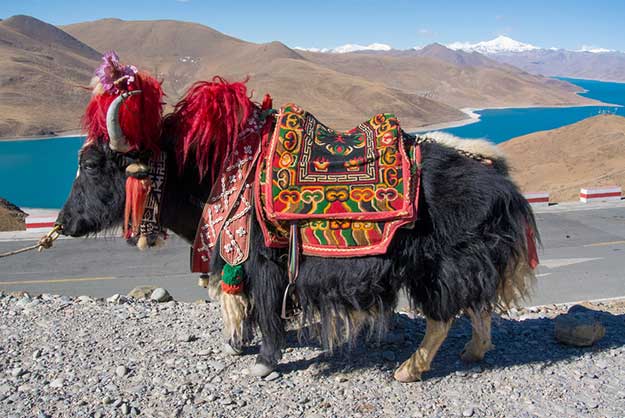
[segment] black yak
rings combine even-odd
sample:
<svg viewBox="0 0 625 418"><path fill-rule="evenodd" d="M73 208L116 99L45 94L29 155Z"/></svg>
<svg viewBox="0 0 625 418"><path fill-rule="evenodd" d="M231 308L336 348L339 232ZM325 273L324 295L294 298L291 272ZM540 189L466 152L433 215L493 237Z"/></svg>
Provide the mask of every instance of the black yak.
<svg viewBox="0 0 625 418"><path fill-rule="evenodd" d="M412 227L399 229L384 255L335 259L301 255L295 291L305 324L317 323L320 340L329 348L354 339L363 328L382 329L396 305L399 291L405 289L412 304L423 312L427 319L426 335L418 349L395 373L395 379L404 382L420 380L446 336L455 316L464 312L472 321L473 335L462 354L464 361L480 361L491 347L490 320L492 310L498 306L509 306L527 295L534 279L536 227L530 206L508 176L505 160L490 147L478 142L454 143L443 139L421 143L421 187L418 218ZM141 90L136 96L111 91L105 92L108 102L97 109L98 124L87 124L89 137L79 156L80 170L68 199L57 221L66 235L83 236L123 224L128 239L143 246L154 244L155 235L144 237L138 225L143 206L129 190L139 190L149 168L150 156L165 151L168 155L164 191L159 207L160 225L193 242L206 198L230 149L229 144L250 117L258 117L260 108L247 97L244 83L228 83L221 79L197 84L161 125L157 116L145 118L149 98L150 77L138 73L128 91ZM251 373L264 377L277 367L285 340L285 321L280 315L288 279L286 250L266 247L257 217L253 215L249 256L243 265L243 293L235 295L222 294L226 327L230 342L237 348L242 343L244 323L258 328L262 336L261 348ZM212 273L218 275L224 267L224 261L216 254L212 259ZM482 158L472 158L458 148L468 148ZM135 124L146 129L125 129L128 124ZM128 108L119 109L126 97ZM102 129L108 114L108 129Z"/></svg>

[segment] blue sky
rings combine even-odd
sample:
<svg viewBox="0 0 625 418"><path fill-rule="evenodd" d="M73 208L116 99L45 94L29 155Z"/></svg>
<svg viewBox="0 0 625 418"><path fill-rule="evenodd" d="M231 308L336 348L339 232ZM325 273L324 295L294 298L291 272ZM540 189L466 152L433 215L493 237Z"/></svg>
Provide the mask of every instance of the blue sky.
<svg viewBox="0 0 625 418"><path fill-rule="evenodd" d="M0 0L0 17L5 18L15 14L27 14L57 25L113 17L130 20L174 19L201 23L233 36L254 42L281 41L290 46L315 47L333 47L348 43L368 44L379 41L403 49L434 42L475 41L488 40L503 34L518 40L539 46L578 49L584 45L625 51L625 36L623 30L625 19L625 0L566 1L556 0L495 1L347 0L287 1L259 0L255 1L229 0L135 0L77 1L42 0Z"/></svg>

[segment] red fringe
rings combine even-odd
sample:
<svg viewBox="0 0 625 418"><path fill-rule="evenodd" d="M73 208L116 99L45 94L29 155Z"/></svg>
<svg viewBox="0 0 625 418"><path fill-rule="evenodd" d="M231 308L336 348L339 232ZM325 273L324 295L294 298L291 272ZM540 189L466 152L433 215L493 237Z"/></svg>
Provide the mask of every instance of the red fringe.
<svg viewBox="0 0 625 418"><path fill-rule="evenodd" d="M201 178L205 177L212 163L211 180L214 181L232 147L234 140L239 134L253 110L254 105L247 93L246 81L231 83L216 75L210 82L202 81L194 83L185 96L176 106L172 117L176 136L181 143L178 154L180 166L184 166L192 151L194 152L197 166Z"/></svg>
<svg viewBox="0 0 625 418"><path fill-rule="evenodd" d="M140 72L135 76L135 80L130 86L130 90L142 90L142 93L128 98L120 110L120 122L123 131L131 146L137 149L148 150L158 152L160 144L164 93L160 82L145 72ZM105 93L92 96L82 119L82 126L87 135L87 141L109 140L106 125L106 113L111 103L117 96L109 93Z"/></svg>
<svg viewBox="0 0 625 418"><path fill-rule="evenodd" d="M128 177L126 181L126 196L124 220L124 237L128 239L139 233L139 228L141 224L145 207L151 188L151 182L149 178L140 179L132 177ZM129 225L131 226L129 230Z"/></svg>
<svg viewBox="0 0 625 418"><path fill-rule="evenodd" d="M243 284L233 285L229 285L227 284L222 281L221 283L222 291L228 294L237 294L241 292L243 288Z"/></svg>

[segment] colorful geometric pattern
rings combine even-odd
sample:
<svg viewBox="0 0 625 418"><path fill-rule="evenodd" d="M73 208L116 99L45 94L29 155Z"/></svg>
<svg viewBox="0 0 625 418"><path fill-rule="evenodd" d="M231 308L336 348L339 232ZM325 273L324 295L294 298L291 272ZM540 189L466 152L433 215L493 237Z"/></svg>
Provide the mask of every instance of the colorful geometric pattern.
<svg viewBox="0 0 625 418"><path fill-rule="evenodd" d="M303 255L330 257L346 257L365 256L385 253L397 229L415 221L420 183L420 148L416 145L405 146L402 141L400 128L396 118L387 114L379 115L344 134L339 134L322 125L311 115L291 104L282 108L267 155L259 161L256 177L255 192L256 211L267 247L287 248L290 223L297 222ZM392 200L385 196L376 196L372 199L363 199L359 191L366 190L373 192L394 189L398 196ZM346 161L347 156L370 155L366 162L349 171L341 161ZM286 205L279 197L284 191L299 192L300 201L290 201ZM317 168L309 162L323 154L333 163ZM319 193L320 199L307 199L313 193ZM340 200L334 198L338 191L345 191ZM392 154L394 159L384 158ZM357 177L346 177L349 173Z"/></svg>
<svg viewBox="0 0 625 418"><path fill-rule="evenodd" d="M271 180L265 184L265 207L269 220L318 220L322 219L365 220L370 223L356 224L360 234L382 234L383 228L371 228L370 221L412 218L414 208L411 200L410 163L403 146L401 131L397 118L391 114L379 114L355 128L343 133L337 132L320 123L313 115L293 104L288 104L281 109L267 155L266 178ZM314 230L345 230L336 222L314 222ZM345 237L335 242L344 242L347 246L352 239ZM337 238L344 234L337 233Z"/></svg>

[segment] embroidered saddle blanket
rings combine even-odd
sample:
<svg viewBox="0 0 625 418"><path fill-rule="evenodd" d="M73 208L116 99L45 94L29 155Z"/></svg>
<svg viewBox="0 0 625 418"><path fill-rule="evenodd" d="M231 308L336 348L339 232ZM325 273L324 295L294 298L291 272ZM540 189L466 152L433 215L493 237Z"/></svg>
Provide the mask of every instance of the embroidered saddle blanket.
<svg viewBox="0 0 625 418"><path fill-rule="evenodd" d="M257 169L255 192L256 211L267 247L287 247L291 222L297 223L303 254L330 257L345 257L364 256L385 253L389 244L397 229L415 221L418 200L420 152L417 146L408 147L404 144L398 120L391 114L380 114L344 133L337 132L320 123L313 115L292 104L287 104L278 113L276 126L267 150Z"/></svg>
<svg viewBox="0 0 625 418"><path fill-rule="evenodd" d="M267 217L272 220L306 220L335 219L372 221L411 218L413 214L410 185L410 162L403 147L401 131L398 121L393 114L380 114L344 133L337 132L322 124L310 113L293 104L286 104L277 116L277 123L266 154L266 183L264 192Z"/></svg>

